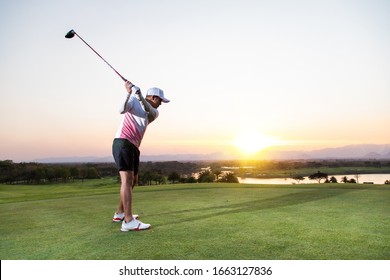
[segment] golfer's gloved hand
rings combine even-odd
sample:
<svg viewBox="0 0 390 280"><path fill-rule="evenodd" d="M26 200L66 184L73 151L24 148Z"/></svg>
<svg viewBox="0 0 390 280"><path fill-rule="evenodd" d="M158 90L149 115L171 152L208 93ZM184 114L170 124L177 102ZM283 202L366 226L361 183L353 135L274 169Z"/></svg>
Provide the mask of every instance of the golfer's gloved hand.
<svg viewBox="0 0 390 280"><path fill-rule="evenodd" d="M131 88L133 85L130 81L126 81L125 86L126 90L130 95L131 92Z"/></svg>
<svg viewBox="0 0 390 280"><path fill-rule="evenodd" d="M131 87L132 93L138 94L142 93L141 92L140 88L134 85Z"/></svg>

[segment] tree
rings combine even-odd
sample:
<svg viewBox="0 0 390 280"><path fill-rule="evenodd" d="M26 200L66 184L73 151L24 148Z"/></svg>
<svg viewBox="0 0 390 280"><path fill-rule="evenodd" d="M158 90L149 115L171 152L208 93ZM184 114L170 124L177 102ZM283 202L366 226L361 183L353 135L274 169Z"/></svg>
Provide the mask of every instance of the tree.
<svg viewBox="0 0 390 280"><path fill-rule="evenodd" d="M292 179L297 181L298 185L300 182L301 181L306 180L304 179L306 178L301 175L296 175L292 177Z"/></svg>
<svg viewBox="0 0 390 280"><path fill-rule="evenodd" d="M94 167L89 167L87 171L87 179L93 179L100 178L99 174L96 168ZM70 176L70 172L69 170L69 174Z"/></svg>
<svg viewBox="0 0 390 280"><path fill-rule="evenodd" d="M140 174L139 175L139 184L142 185L152 185L153 181L157 184L160 184L165 182L165 177L157 172L153 171L147 171Z"/></svg>
<svg viewBox="0 0 390 280"><path fill-rule="evenodd" d="M219 179L219 178L222 173L222 171L220 170L216 170L214 173L216 177L216 180L218 183Z"/></svg>
<svg viewBox="0 0 390 280"><path fill-rule="evenodd" d="M152 184L153 176L152 172L146 171L148 172L145 172L140 176L139 177L140 180L143 184L150 185Z"/></svg>
<svg viewBox="0 0 390 280"><path fill-rule="evenodd" d="M76 167L71 167L70 170L70 174L72 178L72 179L74 183L75 178L78 178L80 173L78 168Z"/></svg>
<svg viewBox="0 0 390 280"><path fill-rule="evenodd" d="M9 182L11 183L14 179L15 176L14 175L15 165L12 160L3 160L5 161L0 161L0 183Z"/></svg>
<svg viewBox="0 0 390 280"><path fill-rule="evenodd" d="M235 176L233 172L228 172L224 174L220 181L222 182L229 183L239 183L239 181L237 177Z"/></svg>
<svg viewBox="0 0 390 280"><path fill-rule="evenodd" d="M355 175L356 180L357 184L359 181L360 175L358 174Z"/></svg>
<svg viewBox="0 0 390 280"><path fill-rule="evenodd" d="M49 182L53 182L55 180L56 176L56 175L55 171L53 167L46 167L45 169L46 177Z"/></svg>
<svg viewBox="0 0 390 280"><path fill-rule="evenodd" d="M165 184L166 182L166 177L158 173L155 173L154 180L157 182L155 183L161 184Z"/></svg>
<svg viewBox="0 0 390 280"><path fill-rule="evenodd" d="M176 172L173 172L169 174L168 179L170 182L171 180L173 184L177 181L181 180L180 179L180 175Z"/></svg>
<svg viewBox="0 0 390 280"><path fill-rule="evenodd" d="M214 182L215 178L215 175L208 170L206 170L204 171L199 174L198 181L200 183Z"/></svg>
<svg viewBox="0 0 390 280"><path fill-rule="evenodd" d="M195 177L191 176L192 177L188 177L185 181L185 183L196 183L197 181Z"/></svg>
<svg viewBox="0 0 390 280"><path fill-rule="evenodd" d="M34 169L31 174L31 178L36 184L40 184L42 180L46 178L46 173L44 168L43 167L39 167L35 169Z"/></svg>
<svg viewBox="0 0 390 280"><path fill-rule="evenodd" d="M332 176L329 181L331 182L329 183L338 183L337 179L333 176Z"/></svg>
<svg viewBox="0 0 390 280"><path fill-rule="evenodd" d="M327 179L328 175L325 173L323 173L319 171L318 172L313 174L309 175L309 179L312 180L317 180L318 184L319 182L320 184L322 179Z"/></svg>
<svg viewBox="0 0 390 280"><path fill-rule="evenodd" d="M63 181L66 182L67 182L68 178L70 177L70 173L69 168L63 167L60 170L60 179L61 177Z"/></svg>

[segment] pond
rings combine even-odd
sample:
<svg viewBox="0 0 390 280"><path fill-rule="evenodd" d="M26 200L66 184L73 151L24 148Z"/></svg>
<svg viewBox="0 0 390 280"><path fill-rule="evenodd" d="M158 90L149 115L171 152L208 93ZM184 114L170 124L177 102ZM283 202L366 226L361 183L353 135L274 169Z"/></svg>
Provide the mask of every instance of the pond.
<svg viewBox="0 0 390 280"><path fill-rule="evenodd" d="M346 176L349 179L354 179L360 184L367 182L371 182L375 184L384 184L385 181L388 180L390 181L390 174L359 174L357 179L355 175L335 175L328 176L329 179L332 176L336 177L338 183L341 183L342 178ZM239 183L248 184L295 184L298 182L290 178L271 178L267 179L253 178L242 178L238 177ZM316 183L318 181L308 179L306 176L304 181L300 181L300 184Z"/></svg>

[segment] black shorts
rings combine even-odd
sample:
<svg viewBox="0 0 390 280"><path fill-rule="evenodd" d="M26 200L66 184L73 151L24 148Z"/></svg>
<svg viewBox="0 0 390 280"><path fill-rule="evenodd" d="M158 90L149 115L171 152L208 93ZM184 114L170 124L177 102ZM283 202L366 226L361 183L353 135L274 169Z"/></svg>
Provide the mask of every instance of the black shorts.
<svg viewBox="0 0 390 280"><path fill-rule="evenodd" d="M137 147L127 140L119 138L115 138L113 142L112 149L113 156L118 170L121 171L133 171L135 176L138 174L139 166L140 151Z"/></svg>

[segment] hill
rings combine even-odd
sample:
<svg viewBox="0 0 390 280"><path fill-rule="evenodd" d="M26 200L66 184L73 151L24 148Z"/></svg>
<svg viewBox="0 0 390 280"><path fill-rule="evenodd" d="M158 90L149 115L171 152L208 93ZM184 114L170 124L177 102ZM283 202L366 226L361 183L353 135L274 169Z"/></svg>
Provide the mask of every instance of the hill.
<svg viewBox="0 0 390 280"><path fill-rule="evenodd" d="M288 151L281 151L276 148L265 150L258 155L259 159L289 160L294 159L347 159L390 159L390 144L384 144L380 145L376 144L362 144L358 145L350 145L334 148L328 148L309 151L296 150ZM219 152L220 153L200 154L173 154L151 155L141 155L141 161L147 162L148 161L204 161L236 159L237 156ZM34 160L34 162L45 163L69 163L90 162L94 163L99 162L113 162L112 156L99 157L89 156L87 157L58 157L42 158Z"/></svg>

